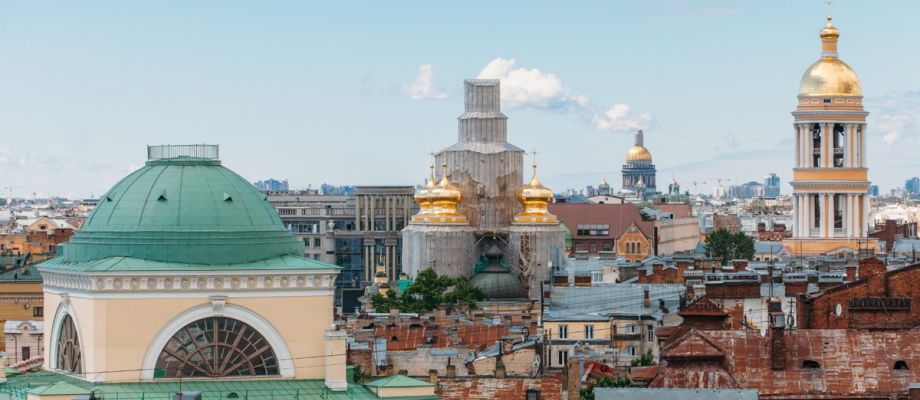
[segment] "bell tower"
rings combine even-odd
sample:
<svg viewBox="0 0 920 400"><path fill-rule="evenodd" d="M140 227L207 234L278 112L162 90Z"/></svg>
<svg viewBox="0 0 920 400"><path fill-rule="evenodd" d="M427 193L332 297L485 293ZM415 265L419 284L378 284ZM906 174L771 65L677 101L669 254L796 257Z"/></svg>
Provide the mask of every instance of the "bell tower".
<svg viewBox="0 0 920 400"><path fill-rule="evenodd" d="M820 58L807 69L801 80L797 109L793 112L796 149L792 184L793 190L793 238L784 242L790 255L819 255L846 248L858 251L877 248L877 241L871 242L867 239L869 206L868 191L869 184L866 151L866 118L868 114L863 108L860 82L855 72L838 57L837 44L840 33L829 16L826 24L820 32L822 51Z"/></svg>

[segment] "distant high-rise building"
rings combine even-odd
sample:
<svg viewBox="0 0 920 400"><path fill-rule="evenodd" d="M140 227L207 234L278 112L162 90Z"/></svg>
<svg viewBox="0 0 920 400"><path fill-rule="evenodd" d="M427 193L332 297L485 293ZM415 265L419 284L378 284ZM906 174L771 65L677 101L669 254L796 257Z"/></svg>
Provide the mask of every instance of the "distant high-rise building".
<svg viewBox="0 0 920 400"><path fill-rule="evenodd" d="M907 193L912 196L920 195L920 177L912 177L914 178L907 179L904 187Z"/></svg>
<svg viewBox="0 0 920 400"><path fill-rule="evenodd" d="M763 181L764 191L763 196L769 198L774 198L779 196L780 192L780 179L776 173L771 173L765 177Z"/></svg>
<svg viewBox="0 0 920 400"><path fill-rule="evenodd" d="M289 185L287 180L277 180L273 178L270 178L266 180L261 180L254 183L253 184L258 190L263 191L284 191L289 190Z"/></svg>
<svg viewBox="0 0 920 400"><path fill-rule="evenodd" d="M868 194L872 197L879 197L880 191L879 186L877 185L870 185L868 188Z"/></svg>

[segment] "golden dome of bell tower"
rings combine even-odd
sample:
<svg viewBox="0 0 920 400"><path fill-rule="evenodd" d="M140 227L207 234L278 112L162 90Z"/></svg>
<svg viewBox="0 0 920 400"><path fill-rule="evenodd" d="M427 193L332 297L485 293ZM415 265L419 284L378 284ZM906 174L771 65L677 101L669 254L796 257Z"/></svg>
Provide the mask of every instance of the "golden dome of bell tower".
<svg viewBox="0 0 920 400"><path fill-rule="evenodd" d="M804 73L800 83L800 94L807 96L861 96L861 85L858 77L851 67L841 60L838 56L837 48L840 31L832 24L832 18L828 15L826 24L819 35L822 41L822 51L821 58L812 64Z"/></svg>
<svg viewBox="0 0 920 400"><path fill-rule="evenodd" d="M434 165L432 164L429 168L429 176L425 185L421 188L417 189L413 197L414 201L419 207L419 211L416 215L412 216L411 220L416 221L420 221L426 216L431 214L432 210L432 204L430 198L432 189L436 187L434 172Z"/></svg>
<svg viewBox="0 0 920 400"><path fill-rule="evenodd" d="M829 16L819 34L822 50L820 58L809 66L801 78L797 109L792 114L794 118L796 153L792 182L793 226L793 237L783 242L790 255L819 255L842 250L855 251L877 249L877 241L868 238L869 199L867 194L869 185L866 155L866 113L862 106L862 92L859 79L853 69L839 58L837 48L840 32Z"/></svg>

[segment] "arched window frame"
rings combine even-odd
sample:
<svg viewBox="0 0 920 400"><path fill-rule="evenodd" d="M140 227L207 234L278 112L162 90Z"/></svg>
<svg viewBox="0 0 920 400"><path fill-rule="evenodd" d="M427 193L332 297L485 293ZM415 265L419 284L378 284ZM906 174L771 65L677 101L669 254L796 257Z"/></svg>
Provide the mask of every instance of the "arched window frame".
<svg viewBox="0 0 920 400"><path fill-rule="evenodd" d="M82 326L78 317L71 309L70 302L68 297L63 297L56 310L50 334L49 343L50 350L46 355L46 364L55 371L66 374L84 376L86 373L85 341L83 339L80 327ZM74 326L78 341L81 348L81 359L80 372L75 372L59 369L57 362L60 350L58 344L58 339L61 332L62 325L67 317L69 316Z"/></svg>
<svg viewBox="0 0 920 400"><path fill-rule="evenodd" d="M225 304L220 307L216 307L211 304L204 304L192 308L180 313L161 328L149 345L142 362L142 370L141 375L142 379L153 379L157 361L163 349L176 332L193 322L204 318L215 317L225 317L238 320L252 327L266 339L277 357L280 376L286 378L294 378L295 372L292 356L284 339L274 326L255 312L241 306L230 304Z"/></svg>

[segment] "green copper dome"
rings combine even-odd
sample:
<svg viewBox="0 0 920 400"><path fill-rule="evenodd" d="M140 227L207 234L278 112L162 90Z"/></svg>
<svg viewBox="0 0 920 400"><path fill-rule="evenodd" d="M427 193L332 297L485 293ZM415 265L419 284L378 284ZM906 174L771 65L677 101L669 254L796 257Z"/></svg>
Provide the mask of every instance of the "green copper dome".
<svg viewBox="0 0 920 400"><path fill-rule="evenodd" d="M63 247L63 256L56 263L78 263L115 257L170 263L217 265L240 264L286 256L302 257L304 253L303 243L286 230L276 212L265 196L239 175L222 166L216 158L217 148L213 146L213 154L202 155L200 146L185 146L199 151L179 151L168 154L151 155L145 166L122 179L105 194L79 231Z"/></svg>

